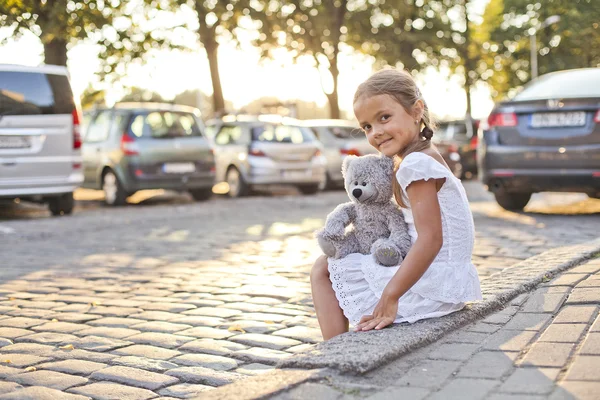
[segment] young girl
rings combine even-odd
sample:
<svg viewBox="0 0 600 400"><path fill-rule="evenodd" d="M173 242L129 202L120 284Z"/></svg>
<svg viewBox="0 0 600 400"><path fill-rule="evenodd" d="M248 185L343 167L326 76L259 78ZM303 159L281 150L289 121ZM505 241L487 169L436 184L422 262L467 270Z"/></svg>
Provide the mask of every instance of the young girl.
<svg viewBox="0 0 600 400"><path fill-rule="evenodd" d="M324 340L348 331L349 320L358 332L384 328L392 323L413 322L422 319L442 316L462 309L467 301L481 300L479 279L471 258L474 242L474 225L466 194L459 179L454 176L436 149L431 145L432 129L428 109L412 77L407 73L390 69L376 73L358 87L354 99L354 113L370 144L386 156L401 159L394 182L394 195L403 212L412 242L412 248L400 265L395 267L383 267L375 262L373 255L351 254L341 259L328 259L323 255L316 261L311 272L312 296Z"/></svg>

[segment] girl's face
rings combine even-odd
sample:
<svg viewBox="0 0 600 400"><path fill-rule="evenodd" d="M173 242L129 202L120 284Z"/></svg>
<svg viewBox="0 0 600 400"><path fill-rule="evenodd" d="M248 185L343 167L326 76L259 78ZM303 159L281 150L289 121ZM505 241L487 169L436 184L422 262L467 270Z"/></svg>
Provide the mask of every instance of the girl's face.
<svg viewBox="0 0 600 400"><path fill-rule="evenodd" d="M354 105L354 113L370 144L379 151L388 157L392 157L398 154L410 144L418 139L420 124L414 122L416 120L421 121L422 109L422 102L418 100L413 110L415 115L412 115L406 112L403 106L390 96L385 94L368 97L364 96L359 98Z"/></svg>

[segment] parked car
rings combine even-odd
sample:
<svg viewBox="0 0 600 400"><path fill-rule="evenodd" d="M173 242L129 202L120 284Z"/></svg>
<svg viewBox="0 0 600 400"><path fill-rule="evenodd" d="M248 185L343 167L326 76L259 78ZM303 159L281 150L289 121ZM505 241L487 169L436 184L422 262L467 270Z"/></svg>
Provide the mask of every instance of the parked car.
<svg viewBox="0 0 600 400"><path fill-rule="evenodd" d="M478 136L477 135L478 121L466 119L455 120L440 122L434 136L434 139L438 146L442 143L448 146L449 150L458 153L460 157L460 178L470 179L477 176L477 162L476 153Z"/></svg>
<svg viewBox="0 0 600 400"><path fill-rule="evenodd" d="M322 154L323 147L311 130L295 119L268 115L259 116L229 115L217 120L207 121L207 128L214 133L213 141L215 146L217 170L217 182L227 182L229 186L229 197L238 197L246 195L254 188L267 187L273 185L294 185L304 194L315 194L325 181L325 158Z"/></svg>
<svg viewBox="0 0 600 400"><path fill-rule="evenodd" d="M74 205L73 192L83 181L81 158L80 115L71 88L66 67L46 65L39 67L30 67L4 64L0 64L0 198L12 200L16 198L47 203L52 214L56 216L72 213Z"/></svg>
<svg viewBox="0 0 600 400"><path fill-rule="evenodd" d="M118 103L114 107L93 110L90 114L83 144L84 187L94 189L103 189L105 196L105 202L109 205L118 205L126 203L126 198L139 190L148 189L166 189L178 191L187 191L197 200L201 201L210 198L215 180L215 163L214 150L203 133L203 127L198 110L192 107L154 103Z"/></svg>
<svg viewBox="0 0 600 400"><path fill-rule="evenodd" d="M551 191L568 192L582 192L596 198L600 198L600 68L589 68L562 71L543 75L526 85L522 91L512 99L495 105L486 123L481 127L478 154L480 178L494 194L499 205L508 210L522 210L535 192Z"/></svg>
<svg viewBox="0 0 600 400"><path fill-rule="evenodd" d="M344 183L343 177L341 171L342 162L347 155L356 155L358 156L377 153L377 150L370 145L361 129L355 124L349 121L336 119L317 119L303 121L304 125L312 129L316 136L323 145L323 153L326 159L327 164L326 169L326 179L323 188L330 189L338 187L343 187Z"/></svg>

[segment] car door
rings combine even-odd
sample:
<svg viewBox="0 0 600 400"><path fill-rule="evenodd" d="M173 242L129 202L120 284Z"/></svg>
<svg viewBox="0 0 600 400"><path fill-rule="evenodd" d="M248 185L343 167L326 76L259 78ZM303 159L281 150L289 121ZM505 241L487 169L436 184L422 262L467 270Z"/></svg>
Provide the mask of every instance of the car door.
<svg viewBox="0 0 600 400"><path fill-rule="evenodd" d="M227 124L222 126L214 136L216 171L217 182L225 181L228 167L232 165L236 166L243 174L245 171L245 167L243 163L247 158L248 154L248 147L242 143L243 127L239 125Z"/></svg>
<svg viewBox="0 0 600 400"><path fill-rule="evenodd" d="M89 124L84 134L82 148L84 180L84 187L91 188L99 188L100 186L98 170L102 168L103 160L103 155L106 151L107 143L111 126L113 112L109 110L103 110L97 112L91 116Z"/></svg>

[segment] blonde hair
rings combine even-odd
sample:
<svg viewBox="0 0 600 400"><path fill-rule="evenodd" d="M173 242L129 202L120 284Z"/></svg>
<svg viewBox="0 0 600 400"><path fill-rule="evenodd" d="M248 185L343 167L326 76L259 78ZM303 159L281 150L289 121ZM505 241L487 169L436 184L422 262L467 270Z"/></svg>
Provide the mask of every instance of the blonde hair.
<svg viewBox="0 0 600 400"><path fill-rule="evenodd" d="M412 76L407 72L394 69L385 69L377 72L359 85L355 93L354 100L354 104L362 97L370 97L380 95L388 95L403 107L408 114L412 115L414 106L419 99L424 103L424 110L419 123L420 132L417 140L411 143L403 149L394 158L395 164L395 168L394 172L397 172L402 158L413 152L421 151L431 147L431 140L435 126L429 114L428 108ZM397 203L402 207L406 206L403 200L402 193L402 189L396 179L393 179L393 192Z"/></svg>

